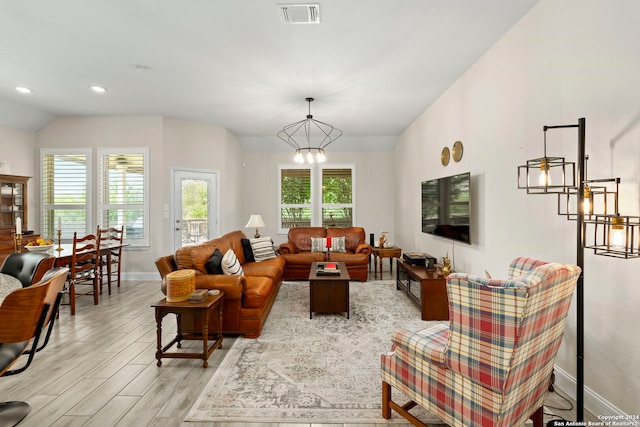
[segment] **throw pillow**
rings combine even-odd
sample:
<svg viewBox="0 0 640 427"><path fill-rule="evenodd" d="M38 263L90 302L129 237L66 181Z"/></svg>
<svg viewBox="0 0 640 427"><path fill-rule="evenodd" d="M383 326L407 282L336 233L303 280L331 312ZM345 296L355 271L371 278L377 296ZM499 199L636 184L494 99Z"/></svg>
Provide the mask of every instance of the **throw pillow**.
<svg viewBox="0 0 640 427"><path fill-rule="evenodd" d="M223 254L221 252L217 247L205 265L206 270L210 274L223 274L222 265Z"/></svg>
<svg viewBox="0 0 640 427"><path fill-rule="evenodd" d="M243 238L241 241L245 259L245 263L250 262L255 262L256 260L254 257L254 255L251 243L249 239Z"/></svg>
<svg viewBox="0 0 640 427"><path fill-rule="evenodd" d="M273 248L273 240L269 237L261 237L259 238L250 239L250 242L254 257L256 262L260 262L266 260L271 259L276 257L275 252Z"/></svg>
<svg viewBox="0 0 640 427"><path fill-rule="evenodd" d="M222 270L225 275L244 275L244 272L233 250L230 248L224 255L222 259Z"/></svg>
<svg viewBox="0 0 640 427"><path fill-rule="evenodd" d="M334 252L346 253L346 236L342 236L340 237L332 237L332 244L331 251Z"/></svg>
<svg viewBox="0 0 640 427"><path fill-rule="evenodd" d="M312 237L311 238L311 252L326 252L326 238Z"/></svg>

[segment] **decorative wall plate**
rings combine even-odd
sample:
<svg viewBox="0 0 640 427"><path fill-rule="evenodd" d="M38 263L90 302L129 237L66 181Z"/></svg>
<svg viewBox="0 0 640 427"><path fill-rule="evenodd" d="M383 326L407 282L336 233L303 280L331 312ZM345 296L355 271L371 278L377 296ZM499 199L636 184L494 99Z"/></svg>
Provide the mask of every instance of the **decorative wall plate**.
<svg viewBox="0 0 640 427"><path fill-rule="evenodd" d="M463 145L461 141L456 141L453 146L452 153L452 157L455 162L459 162L463 156Z"/></svg>
<svg viewBox="0 0 640 427"><path fill-rule="evenodd" d="M443 166L447 166L450 160L450 151L448 147L444 147L442 150L441 157L441 162Z"/></svg>

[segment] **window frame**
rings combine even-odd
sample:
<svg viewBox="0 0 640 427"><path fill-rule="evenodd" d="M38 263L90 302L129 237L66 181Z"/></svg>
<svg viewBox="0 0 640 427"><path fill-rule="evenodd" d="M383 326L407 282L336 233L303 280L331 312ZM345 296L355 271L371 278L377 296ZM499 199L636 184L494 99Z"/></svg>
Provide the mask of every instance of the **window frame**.
<svg viewBox="0 0 640 427"><path fill-rule="evenodd" d="M113 210L117 209L126 210L142 210L143 216L142 238L133 238L125 233L124 241L130 245L130 247L147 248L150 246L150 200L149 177L150 173L149 154L149 147L109 147L109 148L97 148L97 181L96 186L98 195L96 205L96 222L100 224L103 210ZM143 156L143 204L122 204L104 203L102 196L104 193L104 189L99 187L102 185L103 159L106 156L118 155L119 154L135 154ZM121 224L126 227L128 224Z"/></svg>
<svg viewBox="0 0 640 427"><path fill-rule="evenodd" d="M55 211L85 210L85 234L92 233L94 229L93 216L93 151L91 148L69 149L61 149L41 148L40 153L39 169L40 175L40 197L41 201L40 224L40 230L44 237L53 239L57 237L56 223L49 224L52 230L45 227L45 219L48 211L53 211L55 216ZM72 205L64 204L46 203L45 194L45 190L49 185L45 182L48 175L44 169L44 161L47 156L66 156L68 155L84 155L86 160L85 185L86 198L84 204L76 204ZM64 230L61 236L61 242L71 242L73 239L73 235L64 234Z"/></svg>
<svg viewBox="0 0 640 427"><path fill-rule="evenodd" d="M282 170L287 169L303 169L310 170L310 195L311 205L294 205L296 207L305 207L309 206L311 209L311 226L318 227L323 227L323 221L322 214L323 208L335 208L350 207L352 211L352 227L356 222L356 165L351 163L347 164L315 164L279 164L277 169L278 191L278 209L276 217L278 218L278 235L288 235L289 228L282 228L282 209L286 206L294 206L282 204ZM351 169L351 204L323 204L322 178L324 169Z"/></svg>

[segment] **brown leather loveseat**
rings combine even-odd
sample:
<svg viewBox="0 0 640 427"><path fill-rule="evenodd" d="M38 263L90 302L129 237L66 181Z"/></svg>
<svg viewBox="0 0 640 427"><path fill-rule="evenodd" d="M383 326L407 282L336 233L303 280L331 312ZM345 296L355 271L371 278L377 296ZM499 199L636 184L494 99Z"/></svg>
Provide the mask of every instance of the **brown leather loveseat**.
<svg viewBox="0 0 640 427"><path fill-rule="evenodd" d="M243 232L238 230L212 240L195 245L185 246L177 250L175 254L162 257L156 260L156 266L163 280L168 273L180 269L192 269L196 271L195 282L196 289L218 289L224 291L222 333L227 334L243 334L248 338L258 337L274 302L282 281L285 265L285 260L281 256L258 262L246 262L241 240L246 238ZM244 271L244 275L209 274L206 265L217 247L223 255L230 247L234 251ZM197 318L193 324L186 324L189 319L181 324L184 331L197 331ZM216 319L211 319L210 330L214 330Z"/></svg>
<svg viewBox="0 0 640 427"><path fill-rule="evenodd" d="M367 280L368 274L369 258L372 251L371 247L365 240L365 230L361 227L337 228L309 227L298 227L289 229L288 236L288 242L279 245L279 252L286 262L284 274L284 280L308 280L310 271L311 263L315 261L325 261L325 252L312 252L312 238L345 237L346 252L342 253L331 250L330 255L331 260L345 263L351 279L363 282Z"/></svg>

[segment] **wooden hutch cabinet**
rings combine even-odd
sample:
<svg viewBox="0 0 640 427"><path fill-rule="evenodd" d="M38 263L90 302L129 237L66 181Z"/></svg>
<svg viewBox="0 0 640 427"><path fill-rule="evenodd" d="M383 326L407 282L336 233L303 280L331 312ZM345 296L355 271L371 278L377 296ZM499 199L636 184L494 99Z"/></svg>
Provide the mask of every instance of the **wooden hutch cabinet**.
<svg viewBox="0 0 640 427"><path fill-rule="evenodd" d="M30 230L28 223L28 188L27 183L30 177L11 175L4 175L0 174L0 235L6 236L10 236L14 234L16 229L16 219L21 217L23 234L22 245L32 240L39 238L38 234L24 234ZM4 258L5 254L0 254L0 258Z"/></svg>

